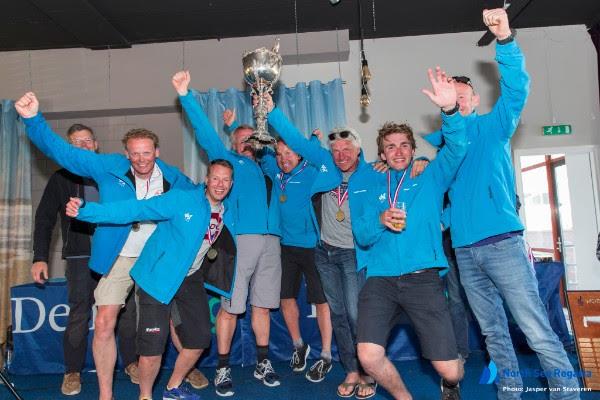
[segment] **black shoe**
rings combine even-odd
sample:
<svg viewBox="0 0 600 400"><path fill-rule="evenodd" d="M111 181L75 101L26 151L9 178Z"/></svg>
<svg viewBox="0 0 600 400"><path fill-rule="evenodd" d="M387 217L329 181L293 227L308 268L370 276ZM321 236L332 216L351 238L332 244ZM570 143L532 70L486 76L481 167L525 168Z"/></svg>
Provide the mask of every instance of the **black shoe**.
<svg viewBox="0 0 600 400"><path fill-rule="evenodd" d="M300 348L295 349L290 362L290 366L292 367L293 372L301 372L305 370L307 363L307 359L310 352L310 348L309 344L305 344Z"/></svg>
<svg viewBox="0 0 600 400"><path fill-rule="evenodd" d="M441 399L444 400L459 400L461 399L460 392L460 387L458 382L454 385L449 385L443 378L441 381Z"/></svg>
<svg viewBox="0 0 600 400"><path fill-rule="evenodd" d="M215 390L217 395L223 397L228 397L234 394L233 386L231 376L231 369L228 367L224 367L216 369L216 375L214 380Z"/></svg>
<svg viewBox="0 0 600 400"><path fill-rule="evenodd" d="M275 372L269 360L265 359L260 363L258 363L255 369L254 373L254 377L262 381L266 386L273 387L279 386L280 384L279 376Z"/></svg>
<svg viewBox="0 0 600 400"><path fill-rule="evenodd" d="M332 362L321 358L309 369L305 376L309 381L316 383L320 382L324 379L326 374L331 371L332 367Z"/></svg>

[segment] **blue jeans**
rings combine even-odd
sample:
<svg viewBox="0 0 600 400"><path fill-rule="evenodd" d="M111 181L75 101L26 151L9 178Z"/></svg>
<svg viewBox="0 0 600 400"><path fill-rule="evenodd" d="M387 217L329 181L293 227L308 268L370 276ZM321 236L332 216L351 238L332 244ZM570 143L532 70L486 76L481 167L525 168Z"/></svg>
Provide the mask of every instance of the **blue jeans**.
<svg viewBox="0 0 600 400"><path fill-rule="evenodd" d="M503 307L503 300L526 337L530 348L537 353L542 369L546 371L558 369L565 374L553 375L547 378L551 388L574 388L579 387L578 379L565 377L570 373L574 377L573 369L560 341L550 326L545 308L540 299L535 274L528 259L523 237L515 236L498 242L478 247L460 248L455 249L460 272L460 277L473 312L478 321L486 341L487 349L498 370L498 399L521 399L521 392L506 389L523 387L522 379L516 374L509 374L520 370L509 332L506 314ZM550 399L580 399L579 392L560 391L550 393Z"/></svg>
<svg viewBox="0 0 600 400"><path fill-rule="evenodd" d="M452 325L456 339L456 346L460 355L466 359L469 355L469 308L464 290L460 282L460 278L458 274L458 267L456 264L456 259L453 254L449 256L445 255L448 260L448 272L446 275L446 290L448 290L448 307L452 321Z"/></svg>
<svg viewBox="0 0 600 400"><path fill-rule="evenodd" d="M360 288L358 274L356 270L356 263L355 250L336 247L323 242L315 249L315 263L320 276L324 292L330 308L331 320L341 363L346 373L359 372L359 368L356 350L356 333L358 309L358 296Z"/></svg>

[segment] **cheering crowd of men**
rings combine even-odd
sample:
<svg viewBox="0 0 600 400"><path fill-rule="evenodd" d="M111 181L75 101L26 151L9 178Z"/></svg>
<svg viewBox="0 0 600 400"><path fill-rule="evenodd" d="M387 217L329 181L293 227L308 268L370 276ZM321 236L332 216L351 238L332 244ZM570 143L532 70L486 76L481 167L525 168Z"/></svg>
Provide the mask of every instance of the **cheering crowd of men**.
<svg viewBox="0 0 600 400"><path fill-rule="evenodd" d="M504 9L483 11L483 21L496 38L496 58L500 74L500 96L489 114L476 113L479 97L468 77L447 75L440 67L427 71L431 88L422 91L440 111L442 127L424 138L441 150L433 161L414 159L416 144L411 126L387 121L378 131L376 141L379 160L376 166L364 160L359 132L351 128L334 129L324 137L317 129L307 139L265 95L269 122L279 136L275 147L257 150L247 142L254 128L236 123L233 111L224 112L224 120L231 130L231 149L226 147L189 89L190 72L176 72L171 81L199 142L210 162L203 184L194 184L176 168L159 160L159 136L146 129L131 129L123 138L125 154L100 154L92 129L78 124L67 132L68 143L52 132L40 112L36 95L27 92L15 105L35 146L62 167L49 182L36 216L34 280L42 284L47 275L48 242L59 209L61 214L71 313L64 340L66 371L61 392L68 396L79 393L90 305L98 306L93 344L100 400L113 399L112 381L117 355L116 326L127 373L140 388L140 399L150 399L169 333L179 353L162 399L200 399L193 390L208 386L208 380L194 367L203 351L211 345L210 318L206 289L222 297L216 321L217 366L213 382L217 395L225 397L235 395L230 365L230 350L239 315L250 311L258 361L252 375L269 388L283 384L269 358L270 310L280 309L291 337L290 368L312 382L321 382L332 368L331 340L335 334L340 362L346 375L337 388L338 397L364 399L374 396L379 384L396 399L413 399L394 364L386 356L387 341L402 312L408 317L419 341L421 352L440 376L441 399L459 399L467 352L459 348L442 278L449 268L442 243L442 230L449 230L463 287L485 339L487 350L498 370L520 370L508 330L506 306L538 356L542 369L566 372L547 377L552 399L578 399L578 382L560 341L549 325L523 239L523 227L518 217L510 144L530 89L525 63ZM308 301L314 304L322 343L319 358L308 368L309 344L301 337L297 299L302 278L306 280ZM523 383L519 374L501 374L497 383L499 399L520 399ZM127 353L127 340L134 341L136 354Z"/></svg>

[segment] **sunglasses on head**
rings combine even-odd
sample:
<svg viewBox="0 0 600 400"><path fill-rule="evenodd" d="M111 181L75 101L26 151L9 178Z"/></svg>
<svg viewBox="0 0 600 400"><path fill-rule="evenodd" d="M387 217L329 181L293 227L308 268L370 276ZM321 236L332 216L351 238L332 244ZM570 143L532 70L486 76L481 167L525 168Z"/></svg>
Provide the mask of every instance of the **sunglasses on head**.
<svg viewBox="0 0 600 400"><path fill-rule="evenodd" d="M461 83L468 85L472 88L473 88L473 86L470 78L465 76L453 76L452 79L453 81Z"/></svg>
<svg viewBox="0 0 600 400"><path fill-rule="evenodd" d="M353 133L347 130L342 130L344 131L337 132L333 132L328 135L329 140L332 141L338 138L345 139L347 139L349 137L356 139L356 138Z"/></svg>

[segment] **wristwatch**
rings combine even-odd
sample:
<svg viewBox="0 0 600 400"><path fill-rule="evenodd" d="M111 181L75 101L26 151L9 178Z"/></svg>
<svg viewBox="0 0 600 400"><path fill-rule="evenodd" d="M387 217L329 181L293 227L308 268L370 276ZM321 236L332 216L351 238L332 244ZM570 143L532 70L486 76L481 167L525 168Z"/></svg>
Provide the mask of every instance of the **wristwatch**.
<svg viewBox="0 0 600 400"><path fill-rule="evenodd" d="M458 102L457 102L454 108L450 109L452 110L444 111L443 108L441 108L441 112L448 116L455 114L459 109L459 105Z"/></svg>
<svg viewBox="0 0 600 400"><path fill-rule="evenodd" d="M499 39L497 39L497 43L501 45L503 45L511 42L514 41L515 38L517 33L516 30L512 29L511 28L511 33L508 37L501 40Z"/></svg>

